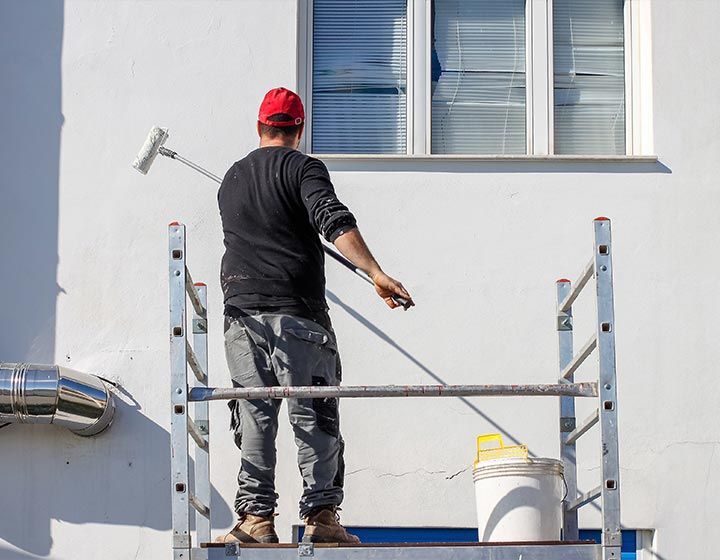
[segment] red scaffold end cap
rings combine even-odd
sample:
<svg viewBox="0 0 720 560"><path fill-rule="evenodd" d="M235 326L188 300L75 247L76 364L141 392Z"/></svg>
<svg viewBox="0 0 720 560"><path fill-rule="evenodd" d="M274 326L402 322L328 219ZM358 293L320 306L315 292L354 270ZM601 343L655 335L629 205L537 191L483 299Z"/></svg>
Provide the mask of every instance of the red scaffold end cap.
<svg viewBox="0 0 720 560"><path fill-rule="evenodd" d="M205 283L201 282L196 282L195 281L194 286L199 287L206 287L207 285Z"/></svg>
<svg viewBox="0 0 720 560"><path fill-rule="evenodd" d="M181 224L177 221L172 221L174 222L169 223L169 227L176 226L180 226Z"/></svg>
<svg viewBox="0 0 720 560"><path fill-rule="evenodd" d="M556 281L556 283L570 283L570 280L565 278L561 278Z"/></svg>
<svg viewBox="0 0 720 560"><path fill-rule="evenodd" d="M594 221L610 221L610 219L606 217L602 216L600 216L596 218L595 217Z"/></svg>

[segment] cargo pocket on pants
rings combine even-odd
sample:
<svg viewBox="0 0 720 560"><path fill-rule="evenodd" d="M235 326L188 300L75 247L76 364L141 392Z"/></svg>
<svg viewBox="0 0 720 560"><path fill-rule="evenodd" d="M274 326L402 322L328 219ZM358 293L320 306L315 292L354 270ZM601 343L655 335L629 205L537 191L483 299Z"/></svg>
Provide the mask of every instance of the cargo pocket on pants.
<svg viewBox="0 0 720 560"><path fill-rule="evenodd" d="M331 353L334 358L334 364L333 368L335 378L338 385L342 380L342 367L334 334L331 330L328 334L305 328L301 329L297 328L286 328L287 333L297 338L308 342Z"/></svg>
<svg viewBox="0 0 720 560"><path fill-rule="evenodd" d="M329 397L320 399L312 399L314 412L316 416L316 422L319 429L334 437L338 437L339 433L339 425L338 398L333 398ZM327 380L322 377L312 376L312 386L328 386Z"/></svg>
<svg viewBox="0 0 720 560"><path fill-rule="evenodd" d="M231 414L230 421L230 428L233 432L235 445L241 450L242 432L242 412L239 403L236 399L231 399L227 404L230 409Z"/></svg>

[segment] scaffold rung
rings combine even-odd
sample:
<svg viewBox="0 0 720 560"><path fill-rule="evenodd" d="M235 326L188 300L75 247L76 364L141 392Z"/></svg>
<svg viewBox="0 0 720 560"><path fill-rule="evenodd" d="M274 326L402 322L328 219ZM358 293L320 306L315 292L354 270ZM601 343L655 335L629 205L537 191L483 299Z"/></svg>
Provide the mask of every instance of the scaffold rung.
<svg viewBox="0 0 720 560"><path fill-rule="evenodd" d="M207 443L199 429L193 420L193 419L188 416L188 432L195 442L200 448L207 448Z"/></svg>
<svg viewBox="0 0 720 560"><path fill-rule="evenodd" d="M584 420L580 426L570 432L567 436L565 443L567 445L573 445L577 440L594 426L599 420L599 413L598 409L594 409L596 410Z"/></svg>
<svg viewBox="0 0 720 560"><path fill-rule="evenodd" d="M195 311L195 313L201 317L206 317L206 310L202 303L196 287L192 279L189 269L185 266L185 275L186 279L185 284L185 288L188 296Z"/></svg>
<svg viewBox="0 0 720 560"><path fill-rule="evenodd" d="M597 383L591 382L578 383L511 385L395 385L373 386L295 386L214 388L194 387L189 392L189 401L198 401L242 399L326 398L437 397L506 396L556 396L597 397Z"/></svg>
<svg viewBox="0 0 720 560"><path fill-rule="evenodd" d="M574 500L568 503L565 509L569 511L580 509L579 508L593 501L598 498L601 494L602 490L602 486L600 485L595 488L579 496Z"/></svg>
<svg viewBox="0 0 720 560"><path fill-rule="evenodd" d="M591 259L585 267L577 281L573 284L570 292L560 304L558 307L558 312L563 313L568 311L594 273L594 259Z"/></svg>
<svg viewBox="0 0 720 560"><path fill-rule="evenodd" d="M201 383L205 383L207 378L207 377L192 347L186 339L186 351L187 361L191 368L197 380Z"/></svg>
<svg viewBox="0 0 720 560"><path fill-rule="evenodd" d="M568 379L582 364L597 346L597 335L594 333L578 353L568 364L562 371L560 375L560 379Z"/></svg>
<svg viewBox="0 0 720 560"><path fill-rule="evenodd" d="M206 517L209 517L210 513L209 507L204 504L194 495L190 495L189 502L197 512Z"/></svg>

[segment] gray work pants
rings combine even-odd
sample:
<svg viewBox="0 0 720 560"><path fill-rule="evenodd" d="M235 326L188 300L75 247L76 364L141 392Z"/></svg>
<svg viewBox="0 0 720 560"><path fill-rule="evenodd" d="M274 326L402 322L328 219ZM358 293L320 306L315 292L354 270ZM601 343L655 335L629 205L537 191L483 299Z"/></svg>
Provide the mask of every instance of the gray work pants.
<svg viewBox="0 0 720 560"><path fill-rule="evenodd" d="M233 384L240 387L285 386L334 386L340 383L340 367L334 333L311 320L292 315L265 313L231 319L225 334L226 356ZM304 491L300 503L300 517L305 517L310 510L320 506L339 505L343 498L343 442L339 429L338 398L320 399L287 399L289 416L298 450L298 464L303 480ZM275 511L278 496L275 490L276 440L281 399L239 400L230 401L235 441L242 453L235 507L239 515L245 513L268 516Z"/></svg>

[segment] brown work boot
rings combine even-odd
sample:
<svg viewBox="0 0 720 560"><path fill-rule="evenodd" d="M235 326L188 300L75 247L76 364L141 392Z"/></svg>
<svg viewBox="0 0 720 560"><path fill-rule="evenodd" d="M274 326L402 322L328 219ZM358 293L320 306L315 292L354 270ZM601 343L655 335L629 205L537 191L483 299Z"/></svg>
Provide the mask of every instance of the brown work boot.
<svg viewBox="0 0 720 560"><path fill-rule="evenodd" d="M232 543L236 542L247 543L277 543L279 542L274 525L274 516L267 517L249 514L244 514L241 519L228 534L218 537L215 542L226 543Z"/></svg>
<svg viewBox="0 0 720 560"><path fill-rule="evenodd" d="M339 522L339 517L336 511L336 507L317 509L311 512L305 519L305 530L303 538L303 542L321 543L339 543L356 544L360 543L360 539L356 536L349 533Z"/></svg>

